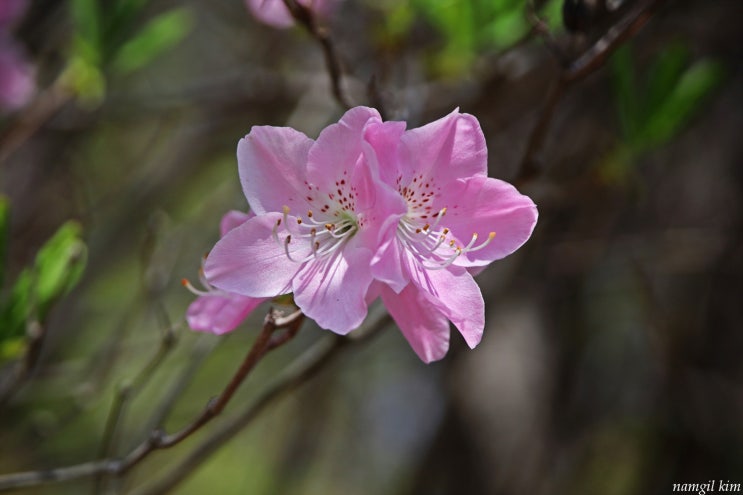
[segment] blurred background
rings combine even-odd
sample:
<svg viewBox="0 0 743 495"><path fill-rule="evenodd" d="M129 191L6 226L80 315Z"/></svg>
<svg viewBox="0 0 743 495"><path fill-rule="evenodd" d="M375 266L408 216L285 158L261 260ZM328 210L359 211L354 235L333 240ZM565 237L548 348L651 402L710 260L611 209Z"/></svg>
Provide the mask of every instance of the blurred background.
<svg viewBox="0 0 743 495"><path fill-rule="evenodd" d="M361 343L344 347L308 382L275 402L209 456L180 474L174 494L670 494L674 483L743 482L743 120L743 4L737 0L648 2L548 1L534 5L540 24L529 23L527 2L515 0L346 0L325 11L321 23L328 28L344 70L343 89L351 102L381 107L388 119L406 120L412 129L458 108L479 118L488 142L490 176L513 181L537 203L541 215L532 239L516 254L491 266L478 277L486 299L487 323L482 344L471 352L455 331L449 355L438 363L423 365L393 325ZM229 380L257 334L268 306L259 309L233 333L220 337L189 331L183 317L194 296L179 285L182 277L196 279L201 256L214 244L223 212L248 208L237 181L236 142L255 125L293 126L313 138L344 111L333 97L321 46L301 25L280 29L256 21L242 0L0 0L0 254L4 256L0 305L0 474L65 466L129 453L162 418L169 432L186 425ZM32 494L134 493L157 482L224 423L242 412L299 354L328 335L308 321L292 342L266 356L221 417L178 446L154 454L119 479L86 478L17 491ZM657 5L644 28L618 46L604 64L568 84L551 105L547 100L566 62L577 58L643 3ZM544 121L543 137L534 131Z"/></svg>

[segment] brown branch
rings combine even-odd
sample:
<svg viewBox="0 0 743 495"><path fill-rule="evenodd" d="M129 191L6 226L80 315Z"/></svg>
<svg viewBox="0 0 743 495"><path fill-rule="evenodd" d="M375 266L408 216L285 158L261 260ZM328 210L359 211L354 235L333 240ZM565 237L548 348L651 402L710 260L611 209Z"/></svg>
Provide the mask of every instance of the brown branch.
<svg viewBox="0 0 743 495"><path fill-rule="evenodd" d="M252 346L241 365L220 395L209 402L204 410L192 423L175 433L168 435L161 429L153 430L147 439L135 448L122 460L110 459L90 462L64 468L0 475L0 491L74 479L102 474L118 477L122 476L150 455L154 451L171 447L183 441L218 415L228 404L243 381L269 349L272 335L276 330L285 328L292 336L296 334L304 319L304 315L299 311L285 317L279 317L271 310L266 318L261 332ZM282 344L290 339L279 339Z"/></svg>
<svg viewBox="0 0 743 495"><path fill-rule="evenodd" d="M311 8L306 7L295 0L283 0L287 8L296 22L304 27L309 34L319 43L322 49L327 69L331 84L331 90L333 95L336 100L344 109L348 109L352 107L341 86L342 72L342 66L334 44L328 32L324 27L320 26L314 13Z"/></svg>
<svg viewBox="0 0 743 495"><path fill-rule="evenodd" d="M26 325L26 349L24 355L18 362L14 364L9 377L0 384L0 408L4 407L21 388L33 373L36 367L47 334L46 330L37 319L31 318Z"/></svg>
<svg viewBox="0 0 743 495"><path fill-rule="evenodd" d="M115 450L115 437L118 426L129 402L149 381L174 347L176 342L176 337L171 324L168 320L157 351L147 363L139 372L131 383L122 385L117 392L108 414L98 458L105 459ZM100 493L103 482L102 472L94 481L94 493ZM169 320L162 307L158 305L162 313L162 318Z"/></svg>
<svg viewBox="0 0 743 495"><path fill-rule="evenodd" d="M47 89L39 94L25 109L17 118L0 136L0 164L6 160L40 129L43 125L57 114L74 96L72 92L64 86L61 76Z"/></svg>
<svg viewBox="0 0 743 495"><path fill-rule="evenodd" d="M167 435L160 429L152 431L148 440L139 445L124 459L121 469L121 473L125 472L148 456L155 450L168 448L176 445L190 436L222 412L246 377L269 349L273 332L280 328L288 328L287 332L296 333L304 318L300 311L283 318L276 318L271 309L265 320L261 332L246 356L243 362L223 391L216 399L210 400L200 416L195 419L192 423L175 433Z"/></svg>
<svg viewBox="0 0 743 495"><path fill-rule="evenodd" d="M557 106L569 85L584 78L599 69L613 52L623 43L639 31L668 0L645 0L632 9L613 26L597 41L580 56L563 68L546 99L541 113L527 141L519 172L515 178L513 183L521 184L533 178L538 174L540 166L538 156L541 152L553 117Z"/></svg>
<svg viewBox="0 0 743 495"><path fill-rule="evenodd" d="M247 408L240 414L221 426L219 430L212 434L195 448L168 473L152 485L133 491L137 495L151 495L165 493L171 490L187 478L205 460L252 422L268 405L313 377L333 359L348 340L337 336L333 336L322 340L306 351L288 368Z"/></svg>
<svg viewBox="0 0 743 495"><path fill-rule="evenodd" d="M355 344L372 338L392 322L389 314L385 311L359 329L359 333L345 338L334 336L323 339L306 351L280 373L273 383L247 408L239 415L226 422L208 438L203 441L163 477L154 483L134 491L134 495L157 495L169 492L192 475L203 462L227 442L234 438L245 428L270 404L308 381L335 359L347 344Z"/></svg>

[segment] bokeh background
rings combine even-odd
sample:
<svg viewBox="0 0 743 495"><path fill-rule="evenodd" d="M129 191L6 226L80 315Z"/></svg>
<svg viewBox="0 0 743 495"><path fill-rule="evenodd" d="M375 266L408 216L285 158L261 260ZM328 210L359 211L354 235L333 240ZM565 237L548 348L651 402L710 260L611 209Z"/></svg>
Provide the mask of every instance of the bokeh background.
<svg viewBox="0 0 743 495"><path fill-rule="evenodd" d="M182 474L174 494L670 494L674 483L743 482L743 121L743 4L735 0L680 0L665 2L645 26L590 75L570 85L556 104L543 143L534 152L537 175L522 174L527 144L561 70L560 59L574 59L641 2L628 0L615 11L572 10L571 31L561 21L562 1L536 2L551 37L538 36L526 20L527 2L512 0L345 0L324 21L344 68L343 89L354 103L381 106L388 119L404 119L414 128L458 108L479 118L488 142L490 176L517 182L538 204L541 217L531 240L516 254L491 266L478 277L487 305L487 325L482 344L471 352L455 333L448 357L430 366L420 362L394 326L342 350L305 384L274 402L213 454ZM255 125L293 126L312 137L344 112L332 95L321 47L301 26L278 30L254 20L242 0L28 0L0 0L0 90L15 84L14 98L0 99L0 243L5 254L0 303L0 474L72 465L99 458L103 452L122 457L145 438L165 407L169 432L187 424L227 382L257 334L267 305L227 337L198 334L185 327L184 313L193 296L180 285L181 277L196 279L201 256L218 238L218 221L228 209L247 209L237 178L235 143ZM175 448L158 452L120 479L87 478L18 491L31 494L135 493L164 476L223 423L242 412L300 353L328 335L309 321L292 342L266 356L219 419ZM112 435L104 435L114 402L131 386ZM145 367L163 349L158 366Z"/></svg>

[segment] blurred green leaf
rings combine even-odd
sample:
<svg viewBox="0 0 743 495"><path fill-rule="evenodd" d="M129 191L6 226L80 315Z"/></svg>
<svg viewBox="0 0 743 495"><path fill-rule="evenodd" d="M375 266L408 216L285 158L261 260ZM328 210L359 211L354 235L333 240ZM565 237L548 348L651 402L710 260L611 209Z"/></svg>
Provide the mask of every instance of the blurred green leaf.
<svg viewBox="0 0 743 495"><path fill-rule="evenodd" d="M41 249L37 255L35 266L35 296L40 320L44 318L51 304L58 298L69 292L78 282L84 270L87 259L87 249L85 244L81 239L81 226L76 221L67 221Z"/></svg>
<svg viewBox="0 0 743 495"><path fill-rule="evenodd" d="M114 69L121 73L127 73L141 68L149 63L156 57L182 40L192 27L193 21L190 11L184 8L178 8L167 12L154 18L138 33L123 45L116 55L113 64Z"/></svg>
<svg viewBox="0 0 743 495"><path fill-rule="evenodd" d="M135 17L149 4L150 0L119 0L114 2L112 14L110 16L110 21L107 26L111 30L115 31L131 24Z"/></svg>
<svg viewBox="0 0 743 495"><path fill-rule="evenodd" d="M709 60L703 60L696 63L683 74L678 82L662 104L654 114L650 116L645 126L643 134L643 143L647 146L657 146L671 139L681 128L685 126L708 94L720 84L724 76L724 69L721 63Z"/></svg>
<svg viewBox="0 0 743 495"><path fill-rule="evenodd" d="M630 45L624 45L617 50L611 59L611 63L616 99L617 109L622 133L628 143L636 142L642 123L643 117L640 111L640 97L637 88L634 66Z"/></svg>
<svg viewBox="0 0 743 495"><path fill-rule="evenodd" d="M506 48L519 40L528 32L529 28L522 8L517 8L502 12L496 15L494 19L488 24L484 30L488 42L498 48Z"/></svg>
<svg viewBox="0 0 743 495"><path fill-rule="evenodd" d="M549 0L542 8L540 12L541 17L545 20L552 31L562 30L563 28L562 14L563 0Z"/></svg>
<svg viewBox="0 0 743 495"><path fill-rule="evenodd" d="M5 303L3 310L0 314L0 342L6 342L10 340L25 336L26 321L28 320L32 312L32 301L31 297L32 287L32 275L30 269L24 269L17 279Z"/></svg>
<svg viewBox="0 0 743 495"><path fill-rule="evenodd" d="M0 340L0 363L16 359L20 357L24 351L25 347L25 337L16 337L5 340Z"/></svg>
<svg viewBox="0 0 743 495"><path fill-rule="evenodd" d="M73 22L75 26L77 37L86 44L100 52L100 47L102 39L101 34L101 15L97 0L71 0L71 13Z"/></svg>
<svg viewBox="0 0 743 495"><path fill-rule="evenodd" d="M689 58L688 49L683 45L679 43L673 43L662 51L649 69L646 90L646 96L643 102L645 120L649 118L657 112L679 81L687 66Z"/></svg>
<svg viewBox="0 0 743 495"><path fill-rule="evenodd" d="M81 227L77 222L67 221L42 247L36 257L33 268L25 268L18 277L0 314L0 343L14 338L24 336L27 322L32 317L43 321L54 302L69 292L78 282L85 268L87 251L86 244L80 239Z"/></svg>
<svg viewBox="0 0 743 495"><path fill-rule="evenodd" d="M106 81L104 76L97 61L91 60L84 56L76 55L72 55L63 75L66 87L70 88L78 97L85 107L96 107L101 103L105 95Z"/></svg>
<svg viewBox="0 0 743 495"><path fill-rule="evenodd" d="M0 289L2 289L5 273L5 267L7 252L7 246L9 239L10 217L10 207L8 199L5 197L0 195Z"/></svg>
<svg viewBox="0 0 743 495"><path fill-rule="evenodd" d="M434 63L438 71L446 75L457 75L468 69L474 60L476 51L476 40L477 30L475 25L472 5L469 0L450 1L416 0L413 5L441 32L445 42L444 48L438 52Z"/></svg>
<svg viewBox="0 0 743 495"><path fill-rule="evenodd" d="M408 32L414 20L414 13L407 2L395 2L389 9L384 17L386 32L388 35L394 38L400 38Z"/></svg>

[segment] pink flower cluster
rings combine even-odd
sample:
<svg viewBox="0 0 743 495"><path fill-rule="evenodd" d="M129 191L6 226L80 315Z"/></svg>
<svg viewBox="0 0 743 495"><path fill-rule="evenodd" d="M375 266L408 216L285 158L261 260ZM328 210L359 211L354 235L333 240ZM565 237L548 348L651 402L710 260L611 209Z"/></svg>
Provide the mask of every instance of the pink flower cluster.
<svg viewBox="0 0 743 495"><path fill-rule="evenodd" d="M284 1L285 0L245 0L247 6L252 15L261 22L276 28L282 29L290 27L294 24L294 20ZM310 10L316 15L320 17L327 17L336 7L340 0L297 0L298 4Z"/></svg>
<svg viewBox="0 0 743 495"><path fill-rule="evenodd" d="M379 297L416 353L425 363L443 358L448 349L451 321L472 349L480 342L484 327L484 300L472 274L515 251L530 237L538 216L535 204L508 183L487 177L487 152L485 139L476 117L456 111L423 127L407 130L405 122L383 121L376 110L360 106L347 112L338 123L325 128L316 141L291 128L257 126L237 145L240 181L253 215L228 214L223 221L222 236L204 262L203 281L209 290L189 307L188 320L193 329L223 333L232 329L261 301L292 292L299 308L322 327L343 335L358 327L366 317L368 305Z"/></svg>
<svg viewBox="0 0 743 495"><path fill-rule="evenodd" d="M35 88L33 68L27 60L23 51L11 34L11 26L21 18L26 8L26 0L0 0L0 111L6 110L10 111L18 109L27 103L33 94Z"/></svg>

